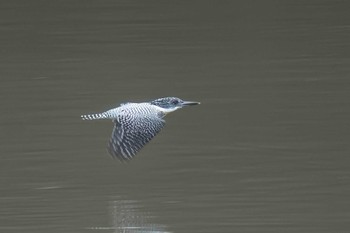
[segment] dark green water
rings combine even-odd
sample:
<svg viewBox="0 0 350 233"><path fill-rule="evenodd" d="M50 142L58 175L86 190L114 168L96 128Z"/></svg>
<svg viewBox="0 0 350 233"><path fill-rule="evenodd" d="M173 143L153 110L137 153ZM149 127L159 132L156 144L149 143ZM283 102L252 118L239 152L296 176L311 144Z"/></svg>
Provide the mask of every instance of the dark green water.
<svg viewBox="0 0 350 233"><path fill-rule="evenodd" d="M0 102L1 106L0 125L0 232L22 232L177 232L206 233L257 232L312 233L349 232L350 206L350 121L350 26L349 5L342 1L273 1L239 2L173 1L9 1L0 4ZM165 129L128 165L110 159L105 148L112 129L112 123L108 121L86 122L80 120L80 114L103 111L127 101L145 101L164 96L173 96L201 102L200 106L183 109L169 115Z"/></svg>

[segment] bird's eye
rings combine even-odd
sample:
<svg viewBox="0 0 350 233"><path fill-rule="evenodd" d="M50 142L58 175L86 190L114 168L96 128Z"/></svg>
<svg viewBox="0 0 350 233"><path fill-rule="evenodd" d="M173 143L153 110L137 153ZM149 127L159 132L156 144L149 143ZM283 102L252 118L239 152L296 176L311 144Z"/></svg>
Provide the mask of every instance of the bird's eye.
<svg viewBox="0 0 350 233"><path fill-rule="evenodd" d="M172 104L176 105L180 102L177 100L172 100L172 102L171 100Z"/></svg>

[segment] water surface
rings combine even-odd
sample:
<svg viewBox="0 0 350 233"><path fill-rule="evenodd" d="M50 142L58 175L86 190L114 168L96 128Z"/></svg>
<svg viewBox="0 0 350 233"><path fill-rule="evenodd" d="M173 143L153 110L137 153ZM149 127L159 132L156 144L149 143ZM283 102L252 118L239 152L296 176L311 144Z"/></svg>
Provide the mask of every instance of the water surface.
<svg viewBox="0 0 350 233"><path fill-rule="evenodd" d="M72 1L44 2L13 1L1 4L0 12L1 24L0 102L3 110L0 119L0 167L0 232L141 232L275 232L348 232L350 215L349 132L349 70L349 17L347 4L340 1L332 1L241 3L125 1L82 2ZM105 147L112 129L112 123L108 121L85 122L80 120L80 114L103 111L126 101L146 101L163 96L176 96L189 100L200 101L202 105L180 110L167 116L167 124L163 131L128 164L119 163L108 156Z"/></svg>

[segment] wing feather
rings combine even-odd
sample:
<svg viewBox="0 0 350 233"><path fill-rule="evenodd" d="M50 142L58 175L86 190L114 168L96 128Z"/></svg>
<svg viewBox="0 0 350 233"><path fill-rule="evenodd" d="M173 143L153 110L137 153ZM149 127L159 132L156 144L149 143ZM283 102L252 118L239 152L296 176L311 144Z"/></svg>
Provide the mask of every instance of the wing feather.
<svg viewBox="0 0 350 233"><path fill-rule="evenodd" d="M132 159L152 138L158 134L165 125L165 121L160 118L155 116L149 117L150 116L136 117L132 115L126 114L124 115L120 115L118 119L114 120L114 126L112 134L108 144L108 150L111 155L115 158L117 158L123 161Z"/></svg>

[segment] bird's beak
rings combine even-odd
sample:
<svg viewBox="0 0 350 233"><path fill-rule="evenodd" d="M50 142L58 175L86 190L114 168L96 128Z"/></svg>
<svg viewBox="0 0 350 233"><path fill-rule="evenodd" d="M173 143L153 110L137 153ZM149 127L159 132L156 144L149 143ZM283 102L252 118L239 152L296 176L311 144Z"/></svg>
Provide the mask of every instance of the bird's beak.
<svg viewBox="0 0 350 233"><path fill-rule="evenodd" d="M201 103L199 102L189 101L185 101L181 104L184 106L198 105Z"/></svg>

